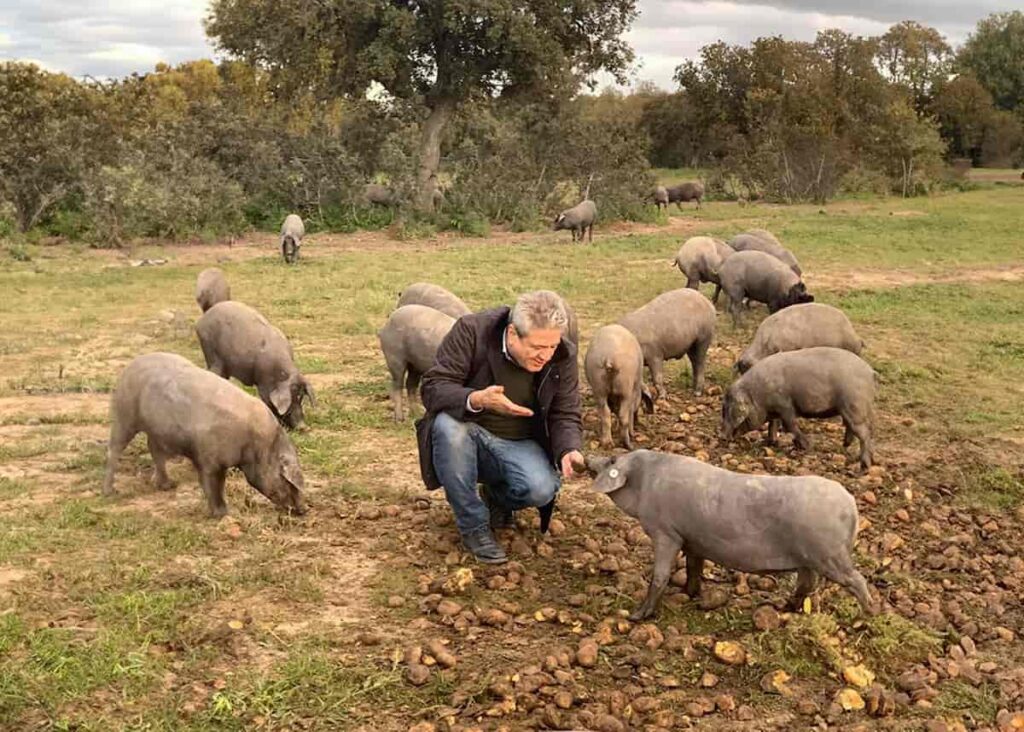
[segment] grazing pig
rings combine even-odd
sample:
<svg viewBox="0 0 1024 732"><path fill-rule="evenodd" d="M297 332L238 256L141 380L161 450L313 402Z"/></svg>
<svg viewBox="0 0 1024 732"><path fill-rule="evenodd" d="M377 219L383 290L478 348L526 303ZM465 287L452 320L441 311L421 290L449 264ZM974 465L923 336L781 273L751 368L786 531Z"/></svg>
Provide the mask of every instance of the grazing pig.
<svg viewBox="0 0 1024 732"><path fill-rule="evenodd" d="M197 303L204 313L219 302L230 300L230 287L222 270L218 268L207 268L200 273L197 279L195 297Z"/></svg>
<svg viewBox="0 0 1024 732"><path fill-rule="evenodd" d="M419 282L408 286L401 293L396 307L400 308L405 305L416 304L431 307L455 319L472 312L468 306L460 298L441 286L425 282Z"/></svg>
<svg viewBox="0 0 1024 732"><path fill-rule="evenodd" d="M785 264L798 276L802 276L802 271L796 258L790 251L781 245L775 237L765 230L752 230L733 237L728 244L736 251L761 251L774 257ZM760 235L753 232L763 232L767 237Z"/></svg>
<svg viewBox="0 0 1024 732"><path fill-rule="evenodd" d="M576 243L577 237L581 243L585 234L589 231L589 241L592 242L592 231L597 215L596 203L588 199L571 208L564 211L557 216L553 224L553 231L568 229L572 231L572 241Z"/></svg>
<svg viewBox="0 0 1024 732"><path fill-rule="evenodd" d="M634 420L643 401L649 412L653 410L653 401L643 382L643 352L635 336L622 325L613 324L599 328L590 340L584 363L586 378L592 389L597 406L600 424L600 440L603 447L610 448L612 444L611 411L616 411L624 447L633 450L633 434Z"/></svg>
<svg viewBox="0 0 1024 732"><path fill-rule="evenodd" d="M224 496L225 473L231 467L240 467L249 484L279 507L297 515L306 512L302 496L304 482L297 454L292 442L266 406L231 383L175 354L154 353L136 357L120 375L111 399L111 428L106 476L103 485L103 494L113 493L115 472L121 453L137 433L145 432L154 464L157 489L165 490L175 487L166 472L166 459L177 456L187 456L196 468L211 518L227 514Z"/></svg>
<svg viewBox="0 0 1024 732"><path fill-rule="evenodd" d="M722 435L729 441L734 435L760 429L765 421L769 422L768 444L774 445L778 420L794 437L795 446L806 450L811 444L797 426L797 417L826 418L839 415L845 427L844 446L848 448L856 435L860 443L860 464L865 471L872 463L872 434L873 403L876 395L877 375L870 365L850 351L828 347L815 347L774 354L759 361L730 386L723 400L722 415Z"/></svg>
<svg viewBox="0 0 1024 732"><path fill-rule="evenodd" d="M281 247L283 257L286 263L293 263L299 259L301 243L305 233L304 224L301 218L295 214L289 214L285 219L282 225L281 232Z"/></svg>
<svg viewBox="0 0 1024 732"><path fill-rule="evenodd" d="M710 237L701 236L689 238L682 246L675 257L675 264L687 278L687 288L698 289L701 282L710 282L716 284L712 301L717 304L721 289L718 272L724 260L734 253L731 247L722 240Z"/></svg>
<svg viewBox="0 0 1024 732"><path fill-rule="evenodd" d="M760 360L775 353L825 346L843 349L859 355L864 344L843 312L835 307L818 303L806 303L790 306L773 314L760 323L751 343L744 351L735 365L738 372L744 373Z"/></svg>
<svg viewBox="0 0 1024 732"><path fill-rule="evenodd" d="M233 377L249 386L256 385L261 400L290 428L304 428L303 398L308 398L311 406L315 407L315 394L310 384L295 365L293 351L286 337L253 308L236 301L228 301L216 305L199 318L195 327L208 369L226 379Z"/></svg>
<svg viewBox="0 0 1024 732"><path fill-rule="evenodd" d="M701 201L705 191L703 184L698 181L688 181L672 187L667 188L668 199L669 203L677 203L677 208L681 209L681 202L695 201L698 209L701 207Z"/></svg>
<svg viewBox="0 0 1024 732"><path fill-rule="evenodd" d="M364 188L362 200L365 205L370 206L379 206L390 207L397 204L397 196L393 190L385 186L379 184L369 183Z"/></svg>
<svg viewBox="0 0 1024 732"><path fill-rule="evenodd" d="M399 422L406 418L401 397L404 385L410 406L415 403L420 380L423 374L433 366L437 349L454 324L456 320L444 313L431 307L411 303L398 308L390 316L386 324L377 334L392 381L390 393L394 411L394 421Z"/></svg>
<svg viewBox="0 0 1024 732"><path fill-rule="evenodd" d="M714 307L708 299L695 290L683 288L663 293L639 309L621 318L618 322L632 332L641 345L645 363L651 374L651 379L655 387L655 399L662 397L667 393L664 379L663 364L665 360L672 360L688 356L692 366L694 394L700 394L703 389L707 352L714 336L716 313Z"/></svg>
<svg viewBox="0 0 1024 732"><path fill-rule="evenodd" d="M820 477L771 476L733 473L692 458L646 450L638 450L616 458L587 458L588 467L597 474L592 489L605 494L625 513L638 520L654 545L654 566L647 597L629 618L635 621L653 616L673 571L677 552L685 551L687 572L686 591L691 598L699 596L705 559L727 568L751 574L797 570L798 582L788 608L797 610L814 587L819 574L843 586L856 598L865 613L874 614L875 608L864 577L856 570L851 556L859 521L855 500L840 483Z"/></svg>
<svg viewBox="0 0 1024 732"><path fill-rule="evenodd" d="M725 260L719 270L719 279L722 287L729 299L729 310L736 324L739 320L739 314L744 298L765 303L771 313L798 303L813 302L814 298L806 292L806 286L790 268L771 255L756 251L738 251Z"/></svg>
<svg viewBox="0 0 1024 732"><path fill-rule="evenodd" d="M663 186L657 186L651 194L651 199L659 210L663 208L667 209L669 202L669 195L667 189Z"/></svg>

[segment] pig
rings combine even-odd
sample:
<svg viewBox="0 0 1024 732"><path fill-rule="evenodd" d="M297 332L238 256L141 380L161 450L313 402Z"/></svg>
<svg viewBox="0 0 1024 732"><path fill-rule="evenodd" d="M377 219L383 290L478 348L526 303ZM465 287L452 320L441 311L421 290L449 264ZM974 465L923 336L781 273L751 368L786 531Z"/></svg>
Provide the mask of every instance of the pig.
<svg viewBox="0 0 1024 732"><path fill-rule="evenodd" d="M227 301L214 306L197 320L195 327L208 369L226 379L233 377L249 386L256 386L261 399L284 424L290 428L301 429L305 426L302 402L305 397L315 409L315 391L295 364L292 348L284 334L253 308L236 301Z"/></svg>
<svg viewBox="0 0 1024 732"><path fill-rule="evenodd" d="M118 461L125 447L139 431L146 434L155 469L155 481L157 489L168 490L175 486L166 473L166 459L177 456L187 456L196 468L210 517L219 518L228 513L224 495L225 473L230 468L239 467L249 484L283 510L297 514L305 513L303 476L295 447L269 409L261 402L231 383L177 355L168 353L152 353L135 358L120 375L111 398L111 427L106 474L103 485L104 495L112 495Z"/></svg>
<svg viewBox="0 0 1024 732"><path fill-rule="evenodd" d="M672 187L667 188L668 200L669 203L675 203L680 210L682 202L695 201L698 209L701 207L701 201L705 191L703 184L698 181L687 181Z"/></svg>
<svg viewBox="0 0 1024 732"><path fill-rule="evenodd" d="M723 262L719 270L719 279L722 287L729 299L729 310L735 323L739 323L739 314L744 298L766 303L771 314L794 304L813 302L814 297L807 293L805 284L791 269L774 257L761 251L738 251Z"/></svg>
<svg viewBox="0 0 1024 732"><path fill-rule="evenodd" d="M422 375L433 366L437 349L454 324L455 319L440 311L424 305L410 304L396 309L390 316L386 324L377 334L391 378L390 394L395 422L402 422L405 418L402 400L402 391L404 384L410 406L416 402L417 392Z"/></svg>
<svg viewBox="0 0 1024 732"><path fill-rule="evenodd" d="M635 336L623 326L613 323L598 329L591 338L584 362L586 378L592 389L597 406L600 424L600 440L602 446L608 448L612 446L611 415L612 409L617 413L623 445L632 451L634 420L642 401L649 412L653 411L653 399L643 383L643 352Z"/></svg>
<svg viewBox="0 0 1024 732"><path fill-rule="evenodd" d="M573 243L578 239L582 243L584 235L589 231L589 240L592 244L592 234L597 215L596 204L591 200L587 199L573 207L562 212L557 216L553 224L553 230L557 231L567 229L571 230Z"/></svg>
<svg viewBox="0 0 1024 732"><path fill-rule="evenodd" d="M663 293L642 307L623 317L618 322L632 332L641 345L645 363L651 374L655 400L662 397L668 392L665 386L663 362L688 356L693 370L693 392L699 395L704 387L707 353L714 336L716 312L714 307L708 299L695 290L683 288Z"/></svg>
<svg viewBox="0 0 1024 732"><path fill-rule="evenodd" d="M392 207L398 204L397 196L394 190L379 184L371 183L364 186L362 201L365 205L374 206Z"/></svg>
<svg viewBox="0 0 1024 732"><path fill-rule="evenodd" d="M597 475L591 489L606 494L626 514L637 519L652 541L654 552L653 572L646 598L630 616L631 621L653 617L671 576L678 551L685 551L687 575L685 591L692 598L699 596L705 559L733 570L750 573L797 571L797 587L787 607L798 610L821 574L851 592L867 615L877 611L863 576L855 569L851 554L860 521L855 500L841 484L823 477L738 474L688 457L638 449L616 458L587 457L587 467Z"/></svg>
<svg viewBox="0 0 1024 732"><path fill-rule="evenodd" d="M819 346L826 346L843 349L859 355L864 346L863 340L858 336L849 320L841 310L828 305L817 303L807 303L790 306L773 314L760 323L751 343L736 362L735 367L740 374L744 373L760 360L775 353L797 350Z"/></svg>
<svg viewBox="0 0 1024 732"><path fill-rule="evenodd" d="M301 243L305 233L304 224L301 218L295 214L289 214L285 219L282 225L281 232L281 247L283 257L286 263L293 263L299 259Z"/></svg>
<svg viewBox="0 0 1024 732"><path fill-rule="evenodd" d="M742 251L761 251L774 257L785 264L798 276L802 276L802 270L795 256L787 249L780 244L777 239L767 231L758 229L749 231L735 236L729 241L729 245L737 252ZM768 236L759 235L753 232L762 232Z"/></svg>
<svg viewBox="0 0 1024 732"><path fill-rule="evenodd" d="M721 290L718 272L722 264L735 251L722 240L710 237L701 236L688 239L677 253L674 263L687 278L687 288L698 289L701 282L710 282L716 284L712 301L717 304Z"/></svg>
<svg viewBox="0 0 1024 732"><path fill-rule="evenodd" d="M667 189L663 186L658 185L651 194L651 199L659 210L663 208L667 209L669 202L669 195Z"/></svg>
<svg viewBox="0 0 1024 732"><path fill-rule="evenodd" d="M412 304L417 304L431 307L442 312L455 319L472 312L468 306L460 298L441 286L425 282L419 282L408 286L401 293L396 308Z"/></svg>
<svg viewBox="0 0 1024 732"><path fill-rule="evenodd" d="M839 415L845 427L844 447L848 448L856 437L860 443L860 465L866 471L872 464L872 433L873 407L877 386L877 375L870 365L850 351L829 347L815 347L773 354L757 362L729 387L723 400L722 413L722 437L729 441L736 435L761 428L765 421L769 422L768 444L775 444L778 420L794 437L794 443L800 450L809 448L810 442L797 425L797 417L826 418Z"/></svg>
<svg viewBox="0 0 1024 732"><path fill-rule="evenodd" d="M196 302L204 313L219 302L230 300L230 288L223 271L218 268L206 268L198 275L195 294Z"/></svg>

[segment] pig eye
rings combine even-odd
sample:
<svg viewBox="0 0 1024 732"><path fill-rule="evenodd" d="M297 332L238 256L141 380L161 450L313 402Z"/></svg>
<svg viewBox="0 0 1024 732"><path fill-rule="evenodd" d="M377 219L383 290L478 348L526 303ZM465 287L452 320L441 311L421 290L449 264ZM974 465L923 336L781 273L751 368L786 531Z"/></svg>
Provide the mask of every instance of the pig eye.
<svg viewBox="0 0 1024 732"><path fill-rule="evenodd" d="M614 479L618 477L619 473L618 469L612 468L609 472L609 477Z"/></svg>

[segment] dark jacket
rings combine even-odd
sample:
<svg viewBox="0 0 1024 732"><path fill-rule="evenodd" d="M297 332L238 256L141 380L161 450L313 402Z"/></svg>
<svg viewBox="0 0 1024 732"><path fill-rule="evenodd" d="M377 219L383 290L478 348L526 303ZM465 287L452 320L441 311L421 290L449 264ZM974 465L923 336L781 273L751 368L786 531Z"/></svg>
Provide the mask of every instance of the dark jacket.
<svg viewBox="0 0 1024 732"><path fill-rule="evenodd" d="M433 467L431 434L434 417L442 411L460 421L465 421L467 400L470 393L494 385L494 364L503 357L502 338L509 321L510 308L502 307L467 315L458 319L439 347L434 366L423 376L421 394L426 413L416 424L421 474L426 487L431 490L441 487ZM555 469L565 453L582 448L582 428L577 351L575 345L563 338L554 355L535 379L536 408L533 419L533 438L544 448Z"/></svg>

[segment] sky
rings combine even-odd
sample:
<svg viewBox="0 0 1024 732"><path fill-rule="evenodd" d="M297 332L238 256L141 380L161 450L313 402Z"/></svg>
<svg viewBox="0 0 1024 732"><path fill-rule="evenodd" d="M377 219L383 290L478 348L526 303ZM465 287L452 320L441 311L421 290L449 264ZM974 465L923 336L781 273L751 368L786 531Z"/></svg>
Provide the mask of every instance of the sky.
<svg viewBox="0 0 1024 732"><path fill-rule="evenodd" d="M742 44L760 36L781 35L794 40L812 40L819 29L836 27L857 35L879 35L899 20L912 19L937 28L954 46L964 41L978 20L994 12L1024 8L1024 0L766 0L762 2L681 0L639 0L640 16L627 35L639 61L633 81L650 80L667 91L675 88L672 78L675 67L685 59L696 57L701 47L719 40ZM205 37L201 23L209 0L0 0L0 60L32 61L46 69L78 76L117 77L150 71L158 61L174 64L187 60L212 57L214 50Z"/></svg>

